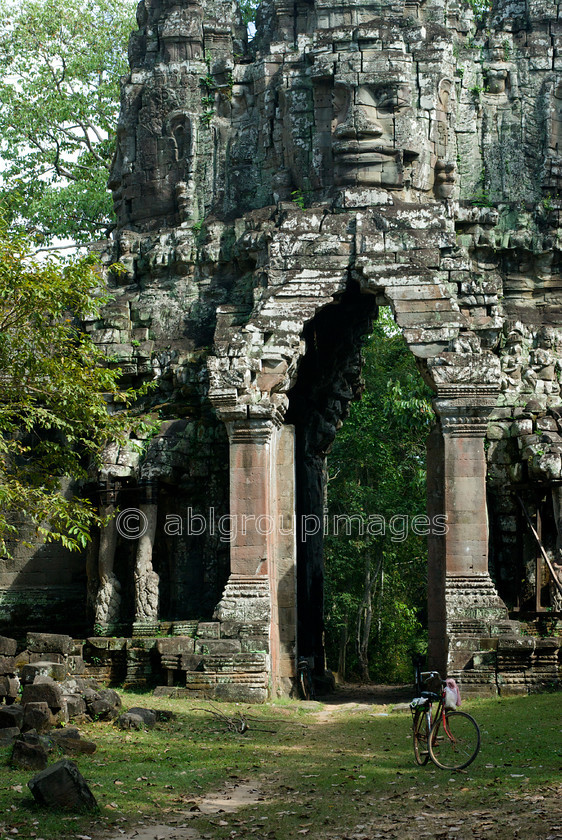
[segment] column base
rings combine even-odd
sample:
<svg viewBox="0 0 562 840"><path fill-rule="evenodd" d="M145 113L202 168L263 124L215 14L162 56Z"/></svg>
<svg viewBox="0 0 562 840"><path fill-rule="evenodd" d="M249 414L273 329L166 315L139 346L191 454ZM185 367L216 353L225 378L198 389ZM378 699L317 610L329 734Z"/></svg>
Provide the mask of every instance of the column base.
<svg viewBox="0 0 562 840"><path fill-rule="evenodd" d="M271 615L271 600L268 576L262 575L249 576L232 574L228 581L221 599L215 610L214 618L222 623L227 622L233 624L247 625L256 623L269 626Z"/></svg>
<svg viewBox="0 0 562 840"><path fill-rule="evenodd" d="M475 633L490 629L491 635L499 635L498 630L505 625L512 632L513 626L517 626L517 622L509 622L507 606L499 596L489 575L464 576L447 575L445 582L445 592L447 623L447 631L454 634L463 633Z"/></svg>
<svg viewBox="0 0 562 840"><path fill-rule="evenodd" d="M160 626L158 621L134 621L132 628L132 633L133 637L138 636L154 636L158 634Z"/></svg>

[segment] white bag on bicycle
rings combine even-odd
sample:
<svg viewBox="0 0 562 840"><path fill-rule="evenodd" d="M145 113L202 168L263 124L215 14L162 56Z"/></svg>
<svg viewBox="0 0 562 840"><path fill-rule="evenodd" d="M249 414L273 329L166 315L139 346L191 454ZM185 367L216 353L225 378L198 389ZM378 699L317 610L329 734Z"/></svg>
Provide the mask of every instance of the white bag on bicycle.
<svg viewBox="0 0 562 840"><path fill-rule="evenodd" d="M444 705L446 709L455 709L462 704L461 703L460 692L456 683L451 677L446 680L445 691L445 698Z"/></svg>

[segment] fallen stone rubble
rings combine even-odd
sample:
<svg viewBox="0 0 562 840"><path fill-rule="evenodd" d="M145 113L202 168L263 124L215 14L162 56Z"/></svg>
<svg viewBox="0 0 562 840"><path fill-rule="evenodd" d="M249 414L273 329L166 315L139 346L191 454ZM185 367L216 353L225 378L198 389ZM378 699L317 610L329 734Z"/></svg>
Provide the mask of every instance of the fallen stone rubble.
<svg viewBox="0 0 562 840"><path fill-rule="evenodd" d="M99 720L113 722L123 729L140 730L153 727L158 718L170 718L172 714L139 707L123 712L120 694L113 689L100 686L95 680L75 675L77 657L73 655L73 640L65 635L29 633L27 637L27 649L18 655L16 640L0 636L0 748L12 748L11 767L39 773L28 783L34 796L41 804L65 808L82 807L95 807L95 800L73 762L65 758L55 764L49 764L51 757L93 754L97 744L82 737L78 729L68 723L80 724Z"/></svg>

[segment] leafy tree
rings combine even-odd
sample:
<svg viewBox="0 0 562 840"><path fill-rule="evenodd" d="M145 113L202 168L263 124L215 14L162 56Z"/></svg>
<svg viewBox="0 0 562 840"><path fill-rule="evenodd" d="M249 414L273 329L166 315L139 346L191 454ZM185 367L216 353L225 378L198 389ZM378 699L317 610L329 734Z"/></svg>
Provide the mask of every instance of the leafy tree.
<svg viewBox="0 0 562 840"><path fill-rule="evenodd" d="M247 25L251 23L255 22L258 3L256 0L239 0L239 5L242 17L243 22Z"/></svg>
<svg viewBox="0 0 562 840"><path fill-rule="evenodd" d="M332 664L341 673L347 670L359 675L363 680L408 680L410 675L410 656L412 649L423 643L422 621L425 609L426 550L424 537L412 531L413 518L425 515L425 441L433 419L429 389L424 385L411 354L388 312L383 309L364 352L365 362L363 372L366 388L362 401L352 404L349 417L338 434L329 458L328 504L330 516L345 515L353 518L347 536L341 524L337 535L333 526L326 541L326 609L328 653ZM419 521L417 530L423 530L423 521ZM359 521L366 523L362 534Z"/></svg>
<svg viewBox="0 0 562 840"><path fill-rule="evenodd" d="M134 0L93 0L85 4L78 0L0 0L0 156L4 163L0 176L0 199L15 221L19 220L49 241L54 237L69 238L76 242L85 242L100 236L112 219L111 198L106 186L115 146L115 131L119 107L119 78L127 69L127 39L134 26Z"/></svg>
<svg viewBox="0 0 562 840"><path fill-rule="evenodd" d="M88 542L90 527L102 521L88 500L61 492L61 479L86 479L89 462L97 457L106 442L125 438L129 419L125 410L140 392L122 392L118 386L119 370L102 366L106 358L79 326L78 319L95 318L99 308L108 299L99 293L100 282L91 257L63 264L53 258L39 262L30 257L31 244L22 233L8 234L6 223L0 223L0 556L8 554L7 541L17 539L20 529L18 524L31 519L40 535L48 541L58 540L70 549L80 548ZM110 414L108 404L120 409Z"/></svg>

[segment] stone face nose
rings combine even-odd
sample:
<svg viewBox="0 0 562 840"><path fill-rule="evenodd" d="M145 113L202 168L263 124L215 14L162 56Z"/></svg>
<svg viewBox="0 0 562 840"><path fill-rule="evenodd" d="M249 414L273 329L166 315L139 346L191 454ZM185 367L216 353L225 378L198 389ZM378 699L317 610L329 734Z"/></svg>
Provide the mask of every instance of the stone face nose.
<svg viewBox="0 0 562 840"><path fill-rule="evenodd" d="M338 125L334 131L334 136L338 139L360 139L366 137L381 137L384 132L380 123L376 120L369 117L359 109L354 110L349 113L344 123Z"/></svg>

